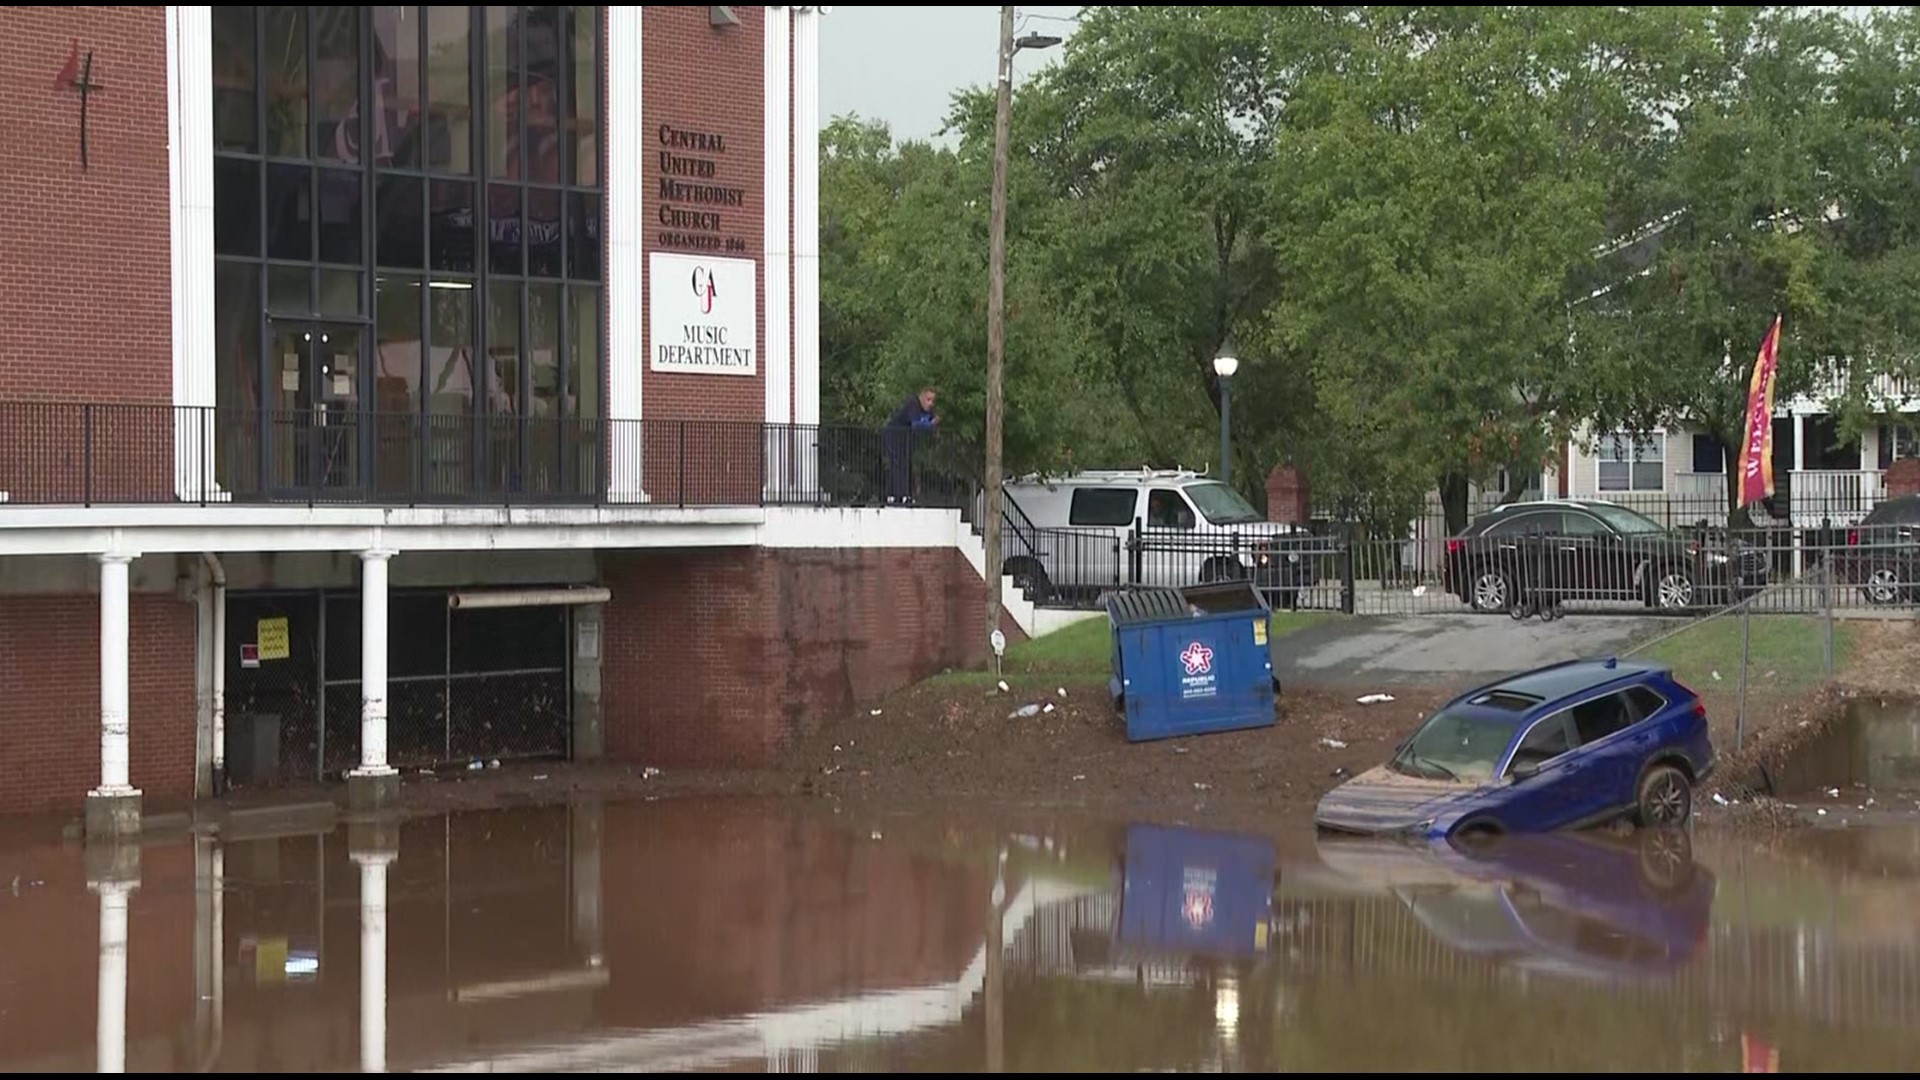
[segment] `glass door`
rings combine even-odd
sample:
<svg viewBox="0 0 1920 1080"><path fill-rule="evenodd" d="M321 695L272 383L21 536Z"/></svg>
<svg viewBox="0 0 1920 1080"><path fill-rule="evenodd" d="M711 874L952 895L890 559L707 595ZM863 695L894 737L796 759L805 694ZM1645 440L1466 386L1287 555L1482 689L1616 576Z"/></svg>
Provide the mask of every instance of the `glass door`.
<svg viewBox="0 0 1920 1080"><path fill-rule="evenodd" d="M365 331L355 324L276 321L272 324L269 357L270 409L266 419L267 476L274 496L314 501L342 501L363 497L366 486L366 417L359 392Z"/></svg>

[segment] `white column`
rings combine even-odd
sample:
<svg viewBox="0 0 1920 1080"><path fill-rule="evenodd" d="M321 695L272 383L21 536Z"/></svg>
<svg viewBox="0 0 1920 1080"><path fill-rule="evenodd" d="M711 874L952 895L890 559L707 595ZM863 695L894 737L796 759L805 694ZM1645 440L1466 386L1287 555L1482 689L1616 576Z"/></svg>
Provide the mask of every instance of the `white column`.
<svg viewBox="0 0 1920 1080"><path fill-rule="evenodd" d="M391 776L394 771L388 764L388 569L394 551L375 549L362 552L361 763L349 776Z"/></svg>
<svg viewBox="0 0 1920 1080"><path fill-rule="evenodd" d="M594 969L603 966L604 956L602 921L602 851L603 807L599 801L581 801L571 805L571 872L573 907L573 938L576 949L585 956L587 964Z"/></svg>
<svg viewBox="0 0 1920 1080"><path fill-rule="evenodd" d="M126 1049L126 1009L129 894L135 886L125 881L107 881L94 884L99 898L99 944L96 1048L98 1071L102 1073L124 1073Z"/></svg>
<svg viewBox="0 0 1920 1080"><path fill-rule="evenodd" d="M100 555L100 579L101 784L92 794L101 797L126 797L140 794L130 783L129 716L129 574L132 556L123 554Z"/></svg>
<svg viewBox="0 0 1920 1080"><path fill-rule="evenodd" d="M794 153L793 158L794 297L793 422L812 427L820 423L820 354L819 179L820 175L819 26L823 11L819 6L795 8L793 94ZM817 451L817 434L806 430L797 438L795 487L803 492L821 491Z"/></svg>
<svg viewBox="0 0 1920 1080"><path fill-rule="evenodd" d="M818 425L820 413L820 369L819 190L820 166L819 31L823 10L818 6L796 8L794 28L793 116L794 136L793 174L794 194L794 421L799 424Z"/></svg>
<svg viewBox="0 0 1920 1080"><path fill-rule="evenodd" d="M355 852L352 857L359 867L361 878L361 979L360 1002L361 1070L368 1073L384 1073L387 1069L387 947L388 925L387 892L388 867L397 854L389 851Z"/></svg>
<svg viewBox="0 0 1920 1080"><path fill-rule="evenodd" d="M218 427L211 410L216 403L216 358L214 292L215 263L213 245L212 14L207 6L170 6L166 8L169 197L170 205L173 386L176 495L187 501L226 499L213 480L214 444Z"/></svg>
<svg viewBox="0 0 1920 1080"><path fill-rule="evenodd" d="M792 69L792 7L766 6L764 11L763 60L764 309L764 420L771 425L792 423L792 279L793 223L790 192L794 135L790 92Z"/></svg>
<svg viewBox="0 0 1920 1080"><path fill-rule="evenodd" d="M647 367L644 320L648 305L644 291L644 160L646 133L642 107L642 6L611 6L606 9L607 113L602 129L606 148L605 202L606 206L607 265L605 298L607 337L607 415L609 422L609 498L616 502L645 502L642 465L643 374Z"/></svg>
<svg viewBox="0 0 1920 1080"><path fill-rule="evenodd" d="M763 430L765 494L771 502L790 501L795 491L792 470L793 456L789 425L793 422L792 225L790 190L794 134L791 121L792 7L768 6L763 8L763 282L764 347L761 351L765 423L782 427Z"/></svg>

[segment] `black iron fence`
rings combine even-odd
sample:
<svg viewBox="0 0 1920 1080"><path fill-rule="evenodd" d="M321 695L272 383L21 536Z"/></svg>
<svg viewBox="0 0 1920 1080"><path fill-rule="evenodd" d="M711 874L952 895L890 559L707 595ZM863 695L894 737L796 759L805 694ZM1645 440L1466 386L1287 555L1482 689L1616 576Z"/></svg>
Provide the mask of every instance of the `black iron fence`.
<svg viewBox="0 0 1920 1080"><path fill-rule="evenodd" d="M1438 558L1425 559L1420 541L1282 531L1263 525L1228 531L1161 529L1139 525L1123 528L1038 528L1010 520L1003 539L1007 572L1041 606L1091 608L1106 592L1138 586L1183 586L1225 580L1251 581L1276 608L1329 610L1354 614L1479 613L1522 617L1604 611L1696 614L1744 602L1758 611L1815 613L1831 609L1894 610L1920 607L1920 543L1914 526L1742 530L1684 529L1606 536L1530 532L1445 540Z"/></svg>
<svg viewBox="0 0 1920 1080"><path fill-rule="evenodd" d="M13 505L100 505L257 503L415 505L651 504L673 506L809 505L870 506L904 503L956 507L969 505L980 475L978 446L963 437L872 428L701 420L614 420L376 412L320 408L286 411L159 405L0 402L0 498Z"/></svg>

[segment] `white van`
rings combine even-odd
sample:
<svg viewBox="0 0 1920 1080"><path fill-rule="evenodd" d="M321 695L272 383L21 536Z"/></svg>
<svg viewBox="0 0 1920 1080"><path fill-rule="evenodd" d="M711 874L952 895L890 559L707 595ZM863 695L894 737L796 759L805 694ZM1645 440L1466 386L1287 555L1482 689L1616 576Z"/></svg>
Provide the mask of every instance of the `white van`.
<svg viewBox="0 0 1920 1080"><path fill-rule="evenodd" d="M1089 598L1107 590L1132 586L1184 586L1236 579L1252 580L1276 606L1296 607L1299 591L1316 583L1311 537L1303 529L1267 521L1226 483L1186 470L1088 471L1063 478L1026 477L1006 483L1007 520L1003 532L1003 566L1035 600L1054 594Z"/></svg>

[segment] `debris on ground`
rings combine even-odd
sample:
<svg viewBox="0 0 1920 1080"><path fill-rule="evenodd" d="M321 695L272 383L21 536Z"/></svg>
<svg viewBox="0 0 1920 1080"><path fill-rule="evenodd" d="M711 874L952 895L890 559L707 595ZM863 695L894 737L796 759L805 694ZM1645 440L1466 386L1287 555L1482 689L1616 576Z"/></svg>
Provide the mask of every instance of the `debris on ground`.
<svg viewBox="0 0 1920 1080"><path fill-rule="evenodd" d="M1321 745L1331 749L1338 750L1347 748L1348 744L1341 740L1329 737L1324 737L1319 740Z"/></svg>
<svg viewBox="0 0 1920 1080"><path fill-rule="evenodd" d="M1029 718L1039 715L1042 707L1038 704L1028 704L1017 709L1008 715L1008 719Z"/></svg>
<svg viewBox="0 0 1920 1080"><path fill-rule="evenodd" d="M1394 696L1390 694L1380 693L1372 693L1360 697L1356 699L1357 703L1362 704L1375 704L1392 702L1396 700Z"/></svg>
<svg viewBox="0 0 1920 1080"><path fill-rule="evenodd" d="M661 770L656 767L649 766L642 769L641 775L643 779L652 779L661 775Z"/></svg>
<svg viewBox="0 0 1920 1080"><path fill-rule="evenodd" d="M1002 693L1010 693L1010 686L1004 679L997 682L997 689Z"/></svg>
<svg viewBox="0 0 1920 1080"><path fill-rule="evenodd" d="M873 717L878 717L883 715L883 709L879 708L875 708L871 710L869 715Z"/></svg>

